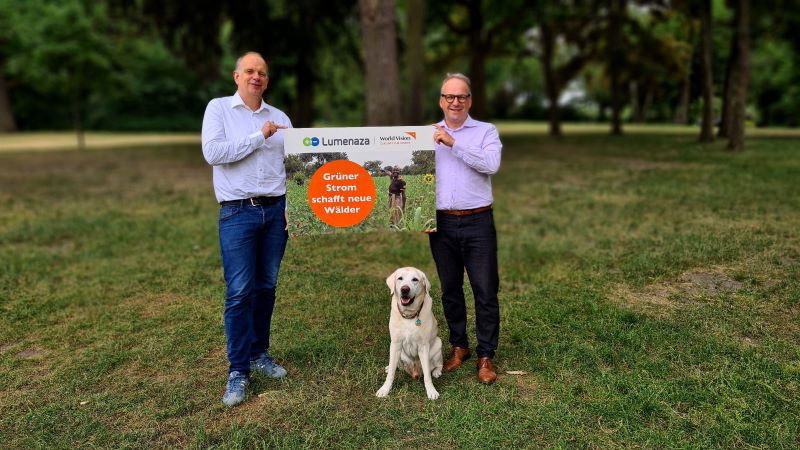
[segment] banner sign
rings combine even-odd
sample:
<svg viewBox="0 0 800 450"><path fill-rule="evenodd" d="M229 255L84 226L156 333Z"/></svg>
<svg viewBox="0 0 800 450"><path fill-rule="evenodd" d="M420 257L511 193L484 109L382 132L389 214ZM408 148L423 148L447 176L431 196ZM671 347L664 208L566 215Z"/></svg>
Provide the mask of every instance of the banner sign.
<svg viewBox="0 0 800 450"><path fill-rule="evenodd" d="M293 236L335 232L388 230L395 231L430 231L435 229L435 167L433 135L434 127L430 126L404 127L295 128L283 130L286 157L288 232Z"/></svg>

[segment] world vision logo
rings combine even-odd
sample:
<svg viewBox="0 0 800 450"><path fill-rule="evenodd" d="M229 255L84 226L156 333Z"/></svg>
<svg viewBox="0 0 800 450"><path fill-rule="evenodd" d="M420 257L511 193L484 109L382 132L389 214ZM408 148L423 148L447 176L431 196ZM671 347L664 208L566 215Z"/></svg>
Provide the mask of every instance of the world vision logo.
<svg viewBox="0 0 800 450"><path fill-rule="evenodd" d="M305 137L303 140L303 145L307 147L312 146L317 147L320 143L320 142L319 138L315 137Z"/></svg>
<svg viewBox="0 0 800 450"><path fill-rule="evenodd" d="M412 140L416 140L416 132L412 132L406 131L404 135L400 135L380 136L379 140L381 144L411 144Z"/></svg>

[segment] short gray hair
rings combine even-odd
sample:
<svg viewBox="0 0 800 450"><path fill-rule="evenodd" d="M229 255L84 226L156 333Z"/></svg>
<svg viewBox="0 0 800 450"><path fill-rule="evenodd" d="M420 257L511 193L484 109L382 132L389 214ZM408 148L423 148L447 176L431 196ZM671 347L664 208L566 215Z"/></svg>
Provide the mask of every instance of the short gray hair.
<svg viewBox="0 0 800 450"><path fill-rule="evenodd" d="M251 55L256 55L262 59L265 63L265 65L267 69L267 75L269 72L269 66L264 57L259 53L255 51L248 51L236 59L235 66L234 70L238 72L239 71L240 71L241 62L244 57Z"/></svg>
<svg viewBox="0 0 800 450"><path fill-rule="evenodd" d="M471 94L471 82L468 77L461 73L448 73L445 77L442 82L442 86L451 79L458 79L462 81L467 85L469 93Z"/></svg>

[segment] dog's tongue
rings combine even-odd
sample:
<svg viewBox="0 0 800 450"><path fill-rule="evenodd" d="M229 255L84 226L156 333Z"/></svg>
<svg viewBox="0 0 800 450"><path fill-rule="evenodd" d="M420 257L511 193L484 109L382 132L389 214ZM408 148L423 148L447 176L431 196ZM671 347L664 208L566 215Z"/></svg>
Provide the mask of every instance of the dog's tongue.
<svg viewBox="0 0 800 450"><path fill-rule="evenodd" d="M404 305L408 305L411 301L412 299L406 296L401 296L401 303Z"/></svg>

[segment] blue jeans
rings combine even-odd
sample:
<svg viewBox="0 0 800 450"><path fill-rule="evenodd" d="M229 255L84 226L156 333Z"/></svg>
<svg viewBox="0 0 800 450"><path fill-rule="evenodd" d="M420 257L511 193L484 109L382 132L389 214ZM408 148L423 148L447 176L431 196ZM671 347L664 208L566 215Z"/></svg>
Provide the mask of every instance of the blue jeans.
<svg viewBox="0 0 800 450"><path fill-rule="evenodd" d="M286 201L285 196L272 205L252 206L246 200L240 205L221 207L219 217L219 239L224 276L226 283L226 294L223 318L227 341L226 348L230 372L237 371L249 374L251 357L267 352L269 345L270 323L275 301L275 293L280 263L284 253L288 237L285 215Z"/></svg>
<svg viewBox="0 0 800 450"><path fill-rule="evenodd" d="M499 282L496 233L492 210L469 215L455 216L437 211L437 231L429 234L430 246L441 284L443 310L450 333L449 342L454 346L469 348L466 326L467 313L463 288L465 269L472 289L475 305L476 352L478 357L494 357L498 343L499 327L499 304L498 300Z"/></svg>

